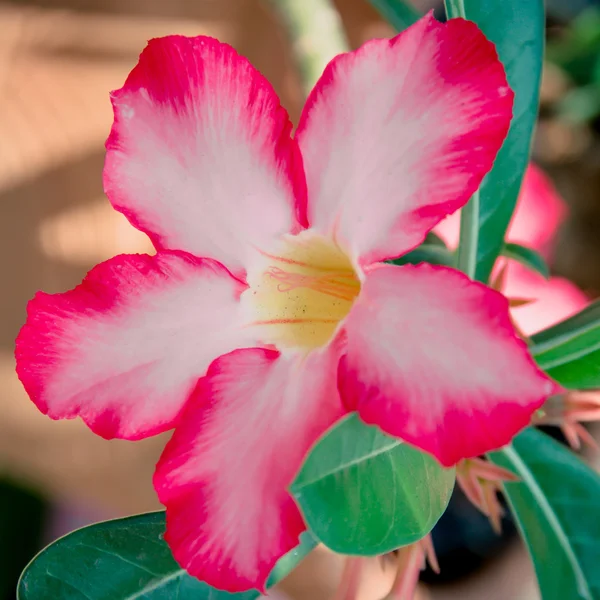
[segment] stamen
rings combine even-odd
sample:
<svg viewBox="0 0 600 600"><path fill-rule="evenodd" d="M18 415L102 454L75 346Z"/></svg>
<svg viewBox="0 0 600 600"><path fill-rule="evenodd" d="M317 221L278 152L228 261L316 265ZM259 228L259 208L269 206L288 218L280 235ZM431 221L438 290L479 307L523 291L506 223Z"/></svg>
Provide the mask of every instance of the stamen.
<svg viewBox="0 0 600 600"><path fill-rule="evenodd" d="M361 284L350 258L333 240L320 236L310 229L295 235L285 235L270 254L260 249L261 257L248 275L249 289L243 295L248 304L247 323L259 327L263 342L272 344L279 348L294 348L308 351L325 346L336 334L339 324L346 318L354 302L360 294Z"/></svg>
<svg viewBox="0 0 600 600"><path fill-rule="evenodd" d="M337 272L333 271L323 275L313 276L287 272L277 267L270 267L267 273L274 279L280 282L277 286L278 292L288 292L298 288L306 288L311 289L317 292L348 301L354 300L357 294L359 284L355 277L352 273L341 271Z"/></svg>

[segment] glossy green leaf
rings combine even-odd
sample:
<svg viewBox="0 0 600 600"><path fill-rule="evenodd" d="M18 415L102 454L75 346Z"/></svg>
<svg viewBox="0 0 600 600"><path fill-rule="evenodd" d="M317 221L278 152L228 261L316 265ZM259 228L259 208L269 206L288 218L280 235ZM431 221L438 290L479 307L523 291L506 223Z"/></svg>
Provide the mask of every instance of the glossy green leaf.
<svg viewBox="0 0 600 600"><path fill-rule="evenodd" d="M387 20L399 33L417 21L422 15L411 5L409 1L399 0L369 0L373 6L382 16L386 20Z"/></svg>
<svg viewBox="0 0 600 600"><path fill-rule="evenodd" d="M600 387L600 301L596 301L576 315L533 336L532 340L531 353L540 367L565 387L571 389L591 389Z"/></svg>
<svg viewBox="0 0 600 600"><path fill-rule="evenodd" d="M455 473L453 469L444 469L430 456L381 432L378 428L366 425L354 414L335 426L317 445L307 458L292 487L292 492L300 506L312 533L332 550L345 554L372 555L384 553L420 539L431 530L447 506L454 485Z"/></svg>
<svg viewBox="0 0 600 600"><path fill-rule="evenodd" d="M479 226L477 235L475 276L478 280L487 281L495 262L503 247L505 233L515 207L523 175L529 159L531 138L537 114L542 63L545 25L543 0L445 0L449 17L463 16L477 23L481 30L495 45L500 58L505 67L509 84L516 94L510 131L497 157L492 170L485 178L480 189L476 218Z"/></svg>
<svg viewBox="0 0 600 600"><path fill-rule="evenodd" d="M531 248L514 243L509 243L505 243L501 254L506 257L517 261L532 270L538 273L547 279L550 277L549 269L544 259L539 252Z"/></svg>
<svg viewBox="0 0 600 600"><path fill-rule="evenodd" d="M533 560L543 600L597 600L600 596L600 477L569 450L535 429L528 429L516 437L511 446L490 455L493 462L514 472L521 478L519 482L505 484L506 495Z"/></svg>
<svg viewBox="0 0 600 600"><path fill-rule="evenodd" d="M216 590L190 576L178 566L162 536L165 528L164 512L156 512L96 524L73 532L56 541L36 556L23 573L18 588L18 600L253 600L260 595L255 591L233 594ZM304 534L300 546L279 560L267 584L273 585L287 574L316 544L311 534Z"/></svg>

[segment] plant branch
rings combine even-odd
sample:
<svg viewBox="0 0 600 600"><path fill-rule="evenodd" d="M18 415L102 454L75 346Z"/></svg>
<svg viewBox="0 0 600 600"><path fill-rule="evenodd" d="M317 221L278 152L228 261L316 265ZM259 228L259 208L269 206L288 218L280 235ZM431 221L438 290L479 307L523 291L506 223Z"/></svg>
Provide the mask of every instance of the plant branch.
<svg viewBox="0 0 600 600"><path fill-rule="evenodd" d="M348 44L339 14L330 0L268 0L286 31L290 40L295 60L299 69L304 92L307 96L328 63L335 55L348 51Z"/></svg>
<svg viewBox="0 0 600 600"><path fill-rule="evenodd" d="M460 222L460 234L457 261L457 268L465 273L471 278L475 277L477 265L477 256L479 237L480 192L476 191L466 205L462 208ZM466 14L464 0L445 0L446 11L449 18L454 18L459 17L466 18Z"/></svg>

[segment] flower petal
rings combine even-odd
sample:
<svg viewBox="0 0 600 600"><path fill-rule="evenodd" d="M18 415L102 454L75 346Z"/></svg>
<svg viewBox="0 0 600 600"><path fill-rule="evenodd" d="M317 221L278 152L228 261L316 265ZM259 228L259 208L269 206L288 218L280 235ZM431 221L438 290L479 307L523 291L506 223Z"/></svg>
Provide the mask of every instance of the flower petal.
<svg viewBox="0 0 600 600"><path fill-rule="evenodd" d="M150 41L123 87L111 95L116 119L107 142L107 155L104 176L105 190L115 208L125 214L135 226L148 233L157 247L179 249L218 260L237 273L243 270L245 257L251 248L269 246L273 238L298 228L295 212L304 213L306 190L301 158L295 141L290 138L291 124L271 85L246 59L238 55L233 48L208 37L171 36Z"/></svg>
<svg viewBox="0 0 600 600"><path fill-rule="evenodd" d="M362 265L402 254L420 243L428 231L444 217L464 205L490 168L509 128L513 97L494 47L472 22L456 18L442 25L430 13L392 40L371 40L356 52L340 55L331 62L309 97L300 121L297 135L303 156L309 195L308 218L311 225L323 233L335 235L339 242L360 259Z"/></svg>
<svg viewBox="0 0 600 600"><path fill-rule="evenodd" d="M567 208L564 202L555 189L547 175L534 163L530 163L525 173L521 189L514 213L508 228L506 237L508 241L523 244L541 252L547 257L552 251L551 244L558 228L566 217ZM442 237L448 246L454 249L458 246L460 226L460 212L456 212L439 223L435 229L436 233Z"/></svg>
<svg viewBox="0 0 600 600"><path fill-rule="evenodd" d="M584 308L589 302L584 293L568 280L560 277L552 277L548 280L514 261L509 261L506 271L504 293L509 298L515 297L533 299L531 303L512 309L511 313L515 322L524 334L529 335L533 334L571 316Z"/></svg>
<svg viewBox="0 0 600 600"><path fill-rule="evenodd" d="M250 332L242 328L238 312L239 297L245 286L218 263L208 259L198 259L185 253L164 251L155 256L139 255L120 255L96 266L76 288L65 293L53 295L38 293L28 306L28 318L18 337L16 345L17 372L30 396L40 410L54 419L81 417L93 431L106 438L139 439L171 428L183 405L212 360L218 355L244 345Z"/></svg>
<svg viewBox="0 0 600 600"><path fill-rule="evenodd" d="M525 173L517 206L507 232L507 239L512 242L519 243L529 246L541 252L547 257L549 253L550 245L556 234L558 228L567 216L567 206L556 190L548 176L538 167L531 162Z"/></svg>
<svg viewBox="0 0 600 600"><path fill-rule="evenodd" d="M347 353L340 363L339 380L341 394L348 408L358 410L364 420L435 455L443 465L452 465L464 458L476 456L504 445L529 422L532 414L557 387L534 364L524 343L516 337L509 319L507 301L502 295L451 269L424 264L404 267L383 266L368 273L359 297L346 320Z"/></svg>
<svg viewBox="0 0 600 600"><path fill-rule="evenodd" d="M301 514L287 490L308 450L321 434L344 413L336 388L337 353L330 349L314 352L305 357L285 357L269 349L247 349L233 352L216 360L210 367L207 376L201 380L158 464L154 482L159 498L167 510L167 540L178 562L193 575L215 587L232 592L256 588L263 589L268 576L278 558L298 544L298 535L306 529Z"/></svg>

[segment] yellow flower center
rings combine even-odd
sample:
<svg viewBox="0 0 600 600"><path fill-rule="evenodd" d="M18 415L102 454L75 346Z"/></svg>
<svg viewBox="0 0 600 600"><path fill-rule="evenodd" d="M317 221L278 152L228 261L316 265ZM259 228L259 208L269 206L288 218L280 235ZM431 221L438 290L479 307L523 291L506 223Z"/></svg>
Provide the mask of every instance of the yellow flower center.
<svg viewBox="0 0 600 600"><path fill-rule="evenodd" d="M308 230L294 236L286 236L275 253L271 254L262 253L261 264L248 275L249 288L244 294L243 301L248 310L252 324L261 328L260 337L264 343L273 344L280 348L293 348L309 350L325 345L332 337L338 325L348 313L360 290L360 283L349 258L334 242Z"/></svg>

